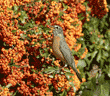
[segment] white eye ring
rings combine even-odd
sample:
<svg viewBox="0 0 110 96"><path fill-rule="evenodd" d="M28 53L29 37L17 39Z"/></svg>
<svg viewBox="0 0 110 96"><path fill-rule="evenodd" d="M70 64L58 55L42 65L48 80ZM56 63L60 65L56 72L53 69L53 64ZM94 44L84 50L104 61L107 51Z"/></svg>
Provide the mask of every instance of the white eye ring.
<svg viewBox="0 0 110 96"><path fill-rule="evenodd" d="M58 26L54 27L58 29Z"/></svg>

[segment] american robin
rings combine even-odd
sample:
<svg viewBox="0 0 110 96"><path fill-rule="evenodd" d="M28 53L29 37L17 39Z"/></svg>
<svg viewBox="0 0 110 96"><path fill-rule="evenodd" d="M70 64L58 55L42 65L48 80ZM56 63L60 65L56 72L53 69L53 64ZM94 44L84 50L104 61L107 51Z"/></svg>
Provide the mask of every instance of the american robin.
<svg viewBox="0 0 110 96"><path fill-rule="evenodd" d="M58 58L64 62L64 63L69 65L76 73L76 74L79 79L81 83L82 81L82 79L75 66L75 61L74 63L73 57L71 51L66 42L63 34L63 30L62 27L58 26L59 25L55 25L51 27L53 27L53 35L54 33L53 42L52 48L53 50L53 54Z"/></svg>

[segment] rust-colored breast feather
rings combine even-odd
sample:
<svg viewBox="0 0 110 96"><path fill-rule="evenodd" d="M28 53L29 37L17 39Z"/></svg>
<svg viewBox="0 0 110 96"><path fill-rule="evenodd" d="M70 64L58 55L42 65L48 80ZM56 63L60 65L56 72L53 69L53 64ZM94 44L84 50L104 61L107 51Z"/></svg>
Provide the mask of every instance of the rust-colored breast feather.
<svg viewBox="0 0 110 96"><path fill-rule="evenodd" d="M53 48L53 54L58 58L63 61L65 61L64 57L61 52L59 48L60 46L60 37L56 36L54 36L53 41L52 50Z"/></svg>

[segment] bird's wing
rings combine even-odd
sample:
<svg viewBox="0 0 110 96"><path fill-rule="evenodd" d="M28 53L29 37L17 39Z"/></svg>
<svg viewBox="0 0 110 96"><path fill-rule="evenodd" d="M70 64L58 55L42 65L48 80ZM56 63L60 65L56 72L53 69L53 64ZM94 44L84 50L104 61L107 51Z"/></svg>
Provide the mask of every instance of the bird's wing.
<svg viewBox="0 0 110 96"><path fill-rule="evenodd" d="M66 61L72 68L75 67L75 62L74 62L72 54L70 49L67 44L65 40L63 41L64 40L60 40L60 47L59 48L63 55ZM74 63L74 64L73 65L73 63Z"/></svg>
<svg viewBox="0 0 110 96"><path fill-rule="evenodd" d="M60 40L60 48L59 46L61 53L62 53L64 58L69 66L76 72L76 74L81 82L82 82L82 79L75 66L75 64L71 51L68 46L65 40L63 41L64 40Z"/></svg>

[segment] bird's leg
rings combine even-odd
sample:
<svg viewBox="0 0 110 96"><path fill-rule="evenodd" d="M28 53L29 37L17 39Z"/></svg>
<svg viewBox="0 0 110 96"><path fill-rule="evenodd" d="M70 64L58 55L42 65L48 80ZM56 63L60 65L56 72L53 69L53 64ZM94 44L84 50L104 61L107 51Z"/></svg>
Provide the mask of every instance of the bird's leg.
<svg viewBox="0 0 110 96"><path fill-rule="evenodd" d="M64 67L59 67L59 70L56 72L61 72L62 68L67 67L67 65L65 65L65 63L61 61L61 66L62 66ZM63 66L64 65L66 66Z"/></svg>
<svg viewBox="0 0 110 96"><path fill-rule="evenodd" d="M60 73L63 67L60 67L59 70ZM64 62L61 61L61 65L64 65Z"/></svg>
<svg viewBox="0 0 110 96"><path fill-rule="evenodd" d="M63 65L65 65L61 68L67 68L65 67L69 68L69 65L68 64L63 62Z"/></svg>
<svg viewBox="0 0 110 96"><path fill-rule="evenodd" d="M69 66L65 63L64 67L65 67Z"/></svg>
<svg viewBox="0 0 110 96"><path fill-rule="evenodd" d="M61 65L65 65L63 67L59 67L59 69L57 71L58 73L61 72L62 69L68 67L66 68L70 68L69 65L63 62L61 62Z"/></svg>

